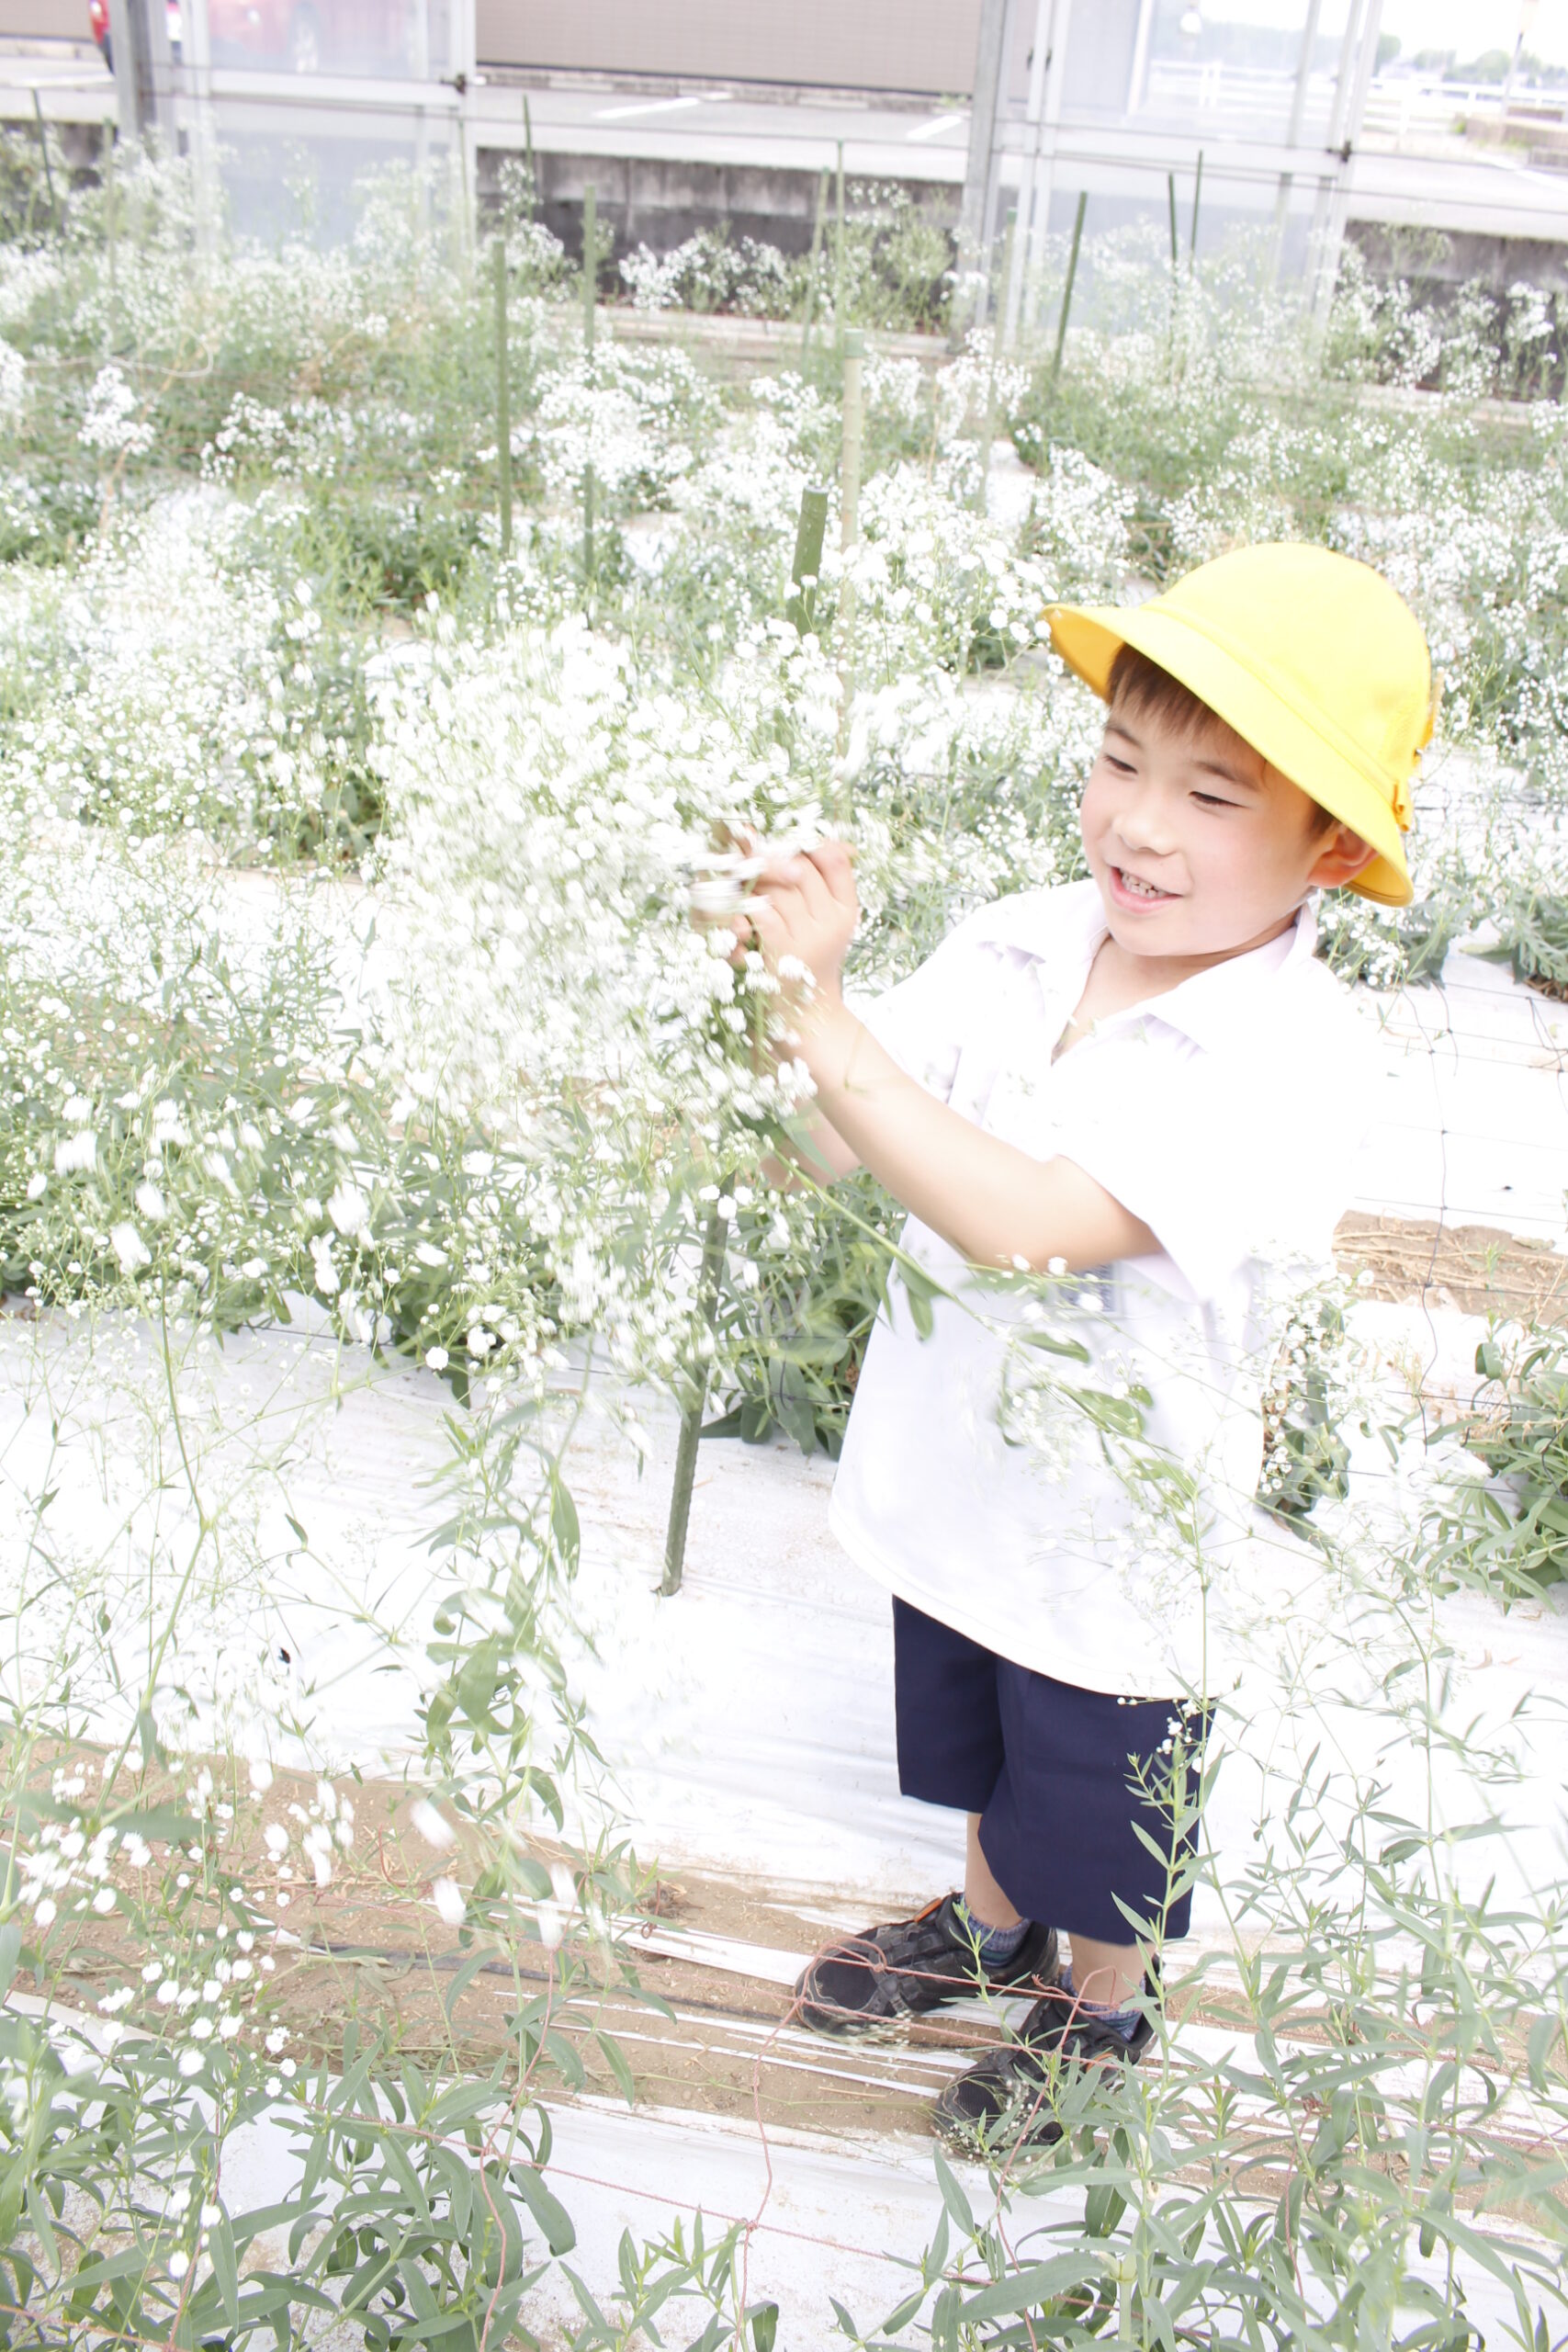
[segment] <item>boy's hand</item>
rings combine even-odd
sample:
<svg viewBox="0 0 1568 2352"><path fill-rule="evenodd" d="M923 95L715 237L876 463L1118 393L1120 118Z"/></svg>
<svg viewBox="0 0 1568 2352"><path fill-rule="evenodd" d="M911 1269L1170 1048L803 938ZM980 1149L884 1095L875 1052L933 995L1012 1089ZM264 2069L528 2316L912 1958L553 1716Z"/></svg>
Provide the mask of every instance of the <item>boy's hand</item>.
<svg viewBox="0 0 1568 2352"><path fill-rule="evenodd" d="M840 1001L841 961L857 928L859 910L851 853L841 842L830 841L762 866L753 894L728 922L736 935L739 952L753 945L799 1003L802 970L816 983L812 1002L834 1004Z"/></svg>

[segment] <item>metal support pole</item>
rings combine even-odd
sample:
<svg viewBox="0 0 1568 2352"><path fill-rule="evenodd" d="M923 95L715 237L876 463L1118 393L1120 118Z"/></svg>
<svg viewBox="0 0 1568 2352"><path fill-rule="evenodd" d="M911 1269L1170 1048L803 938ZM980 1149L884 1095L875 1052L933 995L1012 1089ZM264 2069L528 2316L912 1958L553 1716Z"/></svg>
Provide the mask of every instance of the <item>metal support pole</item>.
<svg viewBox="0 0 1568 2352"><path fill-rule="evenodd" d="M1375 68L1381 28L1382 0L1367 0L1353 83L1349 90L1343 122L1343 140L1339 166L1332 194L1325 236L1317 256L1314 316L1319 326L1325 322L1335 289L1348 208L1350 162L1358 143Z"/></svg>
<svg viewBox="0 0 1568 2352"><path fill-rule="evenodd" d="M1287 133L1287 148L1293 151L1302 144L1312 66L1321 16L1322 0L1310 0L1299 58L1291 114ZM1271 276L1277 280L1280 274L1293 175L1288 170L1281 175L1276 202L1271 266Z"/></svg>
<svg viewBox="0 0 1568 2352"><path fill-rule="evenodd" d="M184 107L189 128L189 148L197 186L197 240L201 251L209 257L215 250L221 210L221 200L211 87L211 52L209 0L182 0L182 79L185 91Z"/></svg>
<svg viewBox="0 0 1568 2352"><path fill-rule="evenodd" d="M1010 349L1017 337L1031 254L1037 239L1043 242L1044 225L1036 226L1036 209L1040 199L1045 131L1045 97L1051 56L1055 0L1036 0L1035 28L1031 51L1026 121L1032 128L1031 152L1022 175L1004 293L1002 318L1003 341ZM1045 201L1049 202L1049 184L1046 176Z"/></svg>
<svg viewBox="0 0 1568 2352"><path fill-rule="evenodd" d="M1024 230L1021 254L1015 243L1012 273L1020 289L1020 312L1026 334L1038 325L1043 306L1039 291L1048 249L1050 212L1053 200L1071 15L1071 0L1052 0L1041 97L1041 118L1027 201L1021 201L1020 219Z"/></svg>
<svg viewBox="0 0 1568 2352"><path fill-rule="evenodd" d="M1366 0L1349 0L1337 67L1333 96L1325 144L1326 168L1318 182L1309 238L1305 285L1309 300L1314 303L1319 260L1327 233L1337 179L1344 167L1340 152L1345 142L1359 34Z"/></svg>
<svg viewBox="0 0 1568 2352"><path fill-rule="evenodd" d="M1005 272L998 286L992 265L1003 230L1002 160L1005 144L1011 67L1015 44L1016 10L1023 0L1008 0L1004 27L993 130L993 139L984 209L981 242L984 259L984 273L977 288L979 303L976 323L984 324L990 315L994 290L999 306L1005 300Z"/></svg>
<svg viewBox="0 0 1568 2352"><path fill-rule="evenodd" d="M1136 114L1142 106L1146 85L1153 28L1157 0L1139 0L1126 103L1126 114L1130 118Z"/></svg>
<svg viewBox="0 0 1568 2352"><path fill-rule="evenodd" d="M985 268L987 223L1000 94L1007 63L1006 39L1010 23L1010 0L981 0L981 5L968 152L958 232L958 287L953 307L951 338L956 345L971 319L984 316L983 295L976 300L972 277Z"/></svg>
<svg viewBox="0 0 1568 2352"><path fill-rule="evenodd" d="M151 135L172 147L175 129L172 59L168 42L166 0L108 0L120 135L142 142Z"/></svg>

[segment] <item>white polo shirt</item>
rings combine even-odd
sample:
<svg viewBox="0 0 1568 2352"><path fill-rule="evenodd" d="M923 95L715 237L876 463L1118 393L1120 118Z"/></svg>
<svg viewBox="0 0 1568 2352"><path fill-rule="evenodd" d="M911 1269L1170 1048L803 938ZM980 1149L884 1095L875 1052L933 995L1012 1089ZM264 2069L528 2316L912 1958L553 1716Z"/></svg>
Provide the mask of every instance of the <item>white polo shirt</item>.
<svg viewBox="0 0 1568 2352"><path fill-rule="evenodd" d="M1262 1524L1253 1501L1261 1459L1260 1398L1291 1298L1326 1264L1367 1116L1373 1069L1369 1039L1342 987L1314 956L1311 904L1280 937L1105 1021L1053 1064L1052 1053L1080 998L1107 924L1091 881L1004 898L966 920L918 971L863 1012L868 1025L906 1070L969 1119L1042 1160L1069 1158L1157 1235L1159 1251L1042 1286L987 1277L912 1216L901 1245L938 1294L918 1308L897 1269L863 1366L831 1502L831 1528L854 1561L906 1600L1003 1657L1074 1686L1155 1699L1224 1687L1224 1590Z"/></svg>

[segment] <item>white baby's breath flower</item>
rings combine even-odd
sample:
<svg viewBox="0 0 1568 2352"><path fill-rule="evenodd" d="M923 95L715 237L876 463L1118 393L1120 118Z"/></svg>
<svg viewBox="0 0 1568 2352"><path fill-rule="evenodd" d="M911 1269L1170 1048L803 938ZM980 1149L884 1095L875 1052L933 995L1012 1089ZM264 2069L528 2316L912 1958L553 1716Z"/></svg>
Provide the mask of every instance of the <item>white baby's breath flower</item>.
<svg viewBox="0 0 1568 2352"><path fill-rule="evenodd" d="M447 1849L455 1841L456 1833L446 1819L428 1799L423 1797L415 1801L411 1810L411 1818L412 1825L425 1842L439 1850Z"/></svg>
<svg viewBox="0 0 1568 2352"><path fill-rule="evenodd" d="M135 1204L141 1215L152 1222L160 1222L167 1216L167 1205L164 1194L150 1179L138 1185L134 1195Z"/></svg>
<svg viewBox="0 0 1568 2352"><path fill-rule="evenodd" d="M54 1155L54 1170L62 1175L78 1172L90 1172L96 1168L97 1154L97 1138L91 1129L85 1128L58 1144Z"/></svg>
<svg viewBox="0 0 1568 2352"><path fill-rule="evenodd" d="M151 1263L151 1253L136 1227L129 1221L122 1221L110 1227L109 1239L123 1272L130 1274Z"/></svg>
<svg viewBox="0 0 1568 2352"><path fill-rule="evenodd" d="M364 1193L355 1185L345 1179L340 1182L326 1203L326 1214L338 1231L345 1236L356 1233L365 1227L368 1215L369 1204Z"/></svg>
<svg viewBox="0 0 1568 2352"><path fill-rule="evenodd" d="M442 1919L448 1927L457 1928L462 1926L467 1914L466 1899L457 1883L449 1876L442 1875L432 1880L431 1897L434 1906Z"/></svg>

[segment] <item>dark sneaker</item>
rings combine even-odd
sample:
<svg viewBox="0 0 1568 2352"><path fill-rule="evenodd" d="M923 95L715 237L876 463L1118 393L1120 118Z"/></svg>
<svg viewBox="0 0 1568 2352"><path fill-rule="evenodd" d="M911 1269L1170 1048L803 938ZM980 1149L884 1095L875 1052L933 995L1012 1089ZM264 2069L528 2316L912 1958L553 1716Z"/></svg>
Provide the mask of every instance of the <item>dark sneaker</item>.
<svg viewBox="0 0 1568 2352"><path fill-rule="evenodd" d="M1025 2017L1017 2039L994 2048L946 2087L935 2103L932 2119L938 2136L966 2155L986 2154L1054 2144L1064 2136L1057 2111L1060 2091L1072 2076L1093 2065L1128 2067L1139 2062L1154 2035L1148 2018L1141 2016L1129 2041L1101 2019L1077 2008L1068 1996L1046 1994Z"/></svg>
<svg viewBox="0 0 1568 2352"><path fill-rule="evenodd" d="M892 2032L907 2020L953 2002L987 1993L1043 1988L1055 1982L1059 1965L1055 1931L1032 1922L1016 1953L992 1970L978 1962L974 1938L959 1916L957 1896L950 1894L910 1920L876 1926L822 1952L795 1984L795 2017L814 2031L842 2035Z"/></svg>

